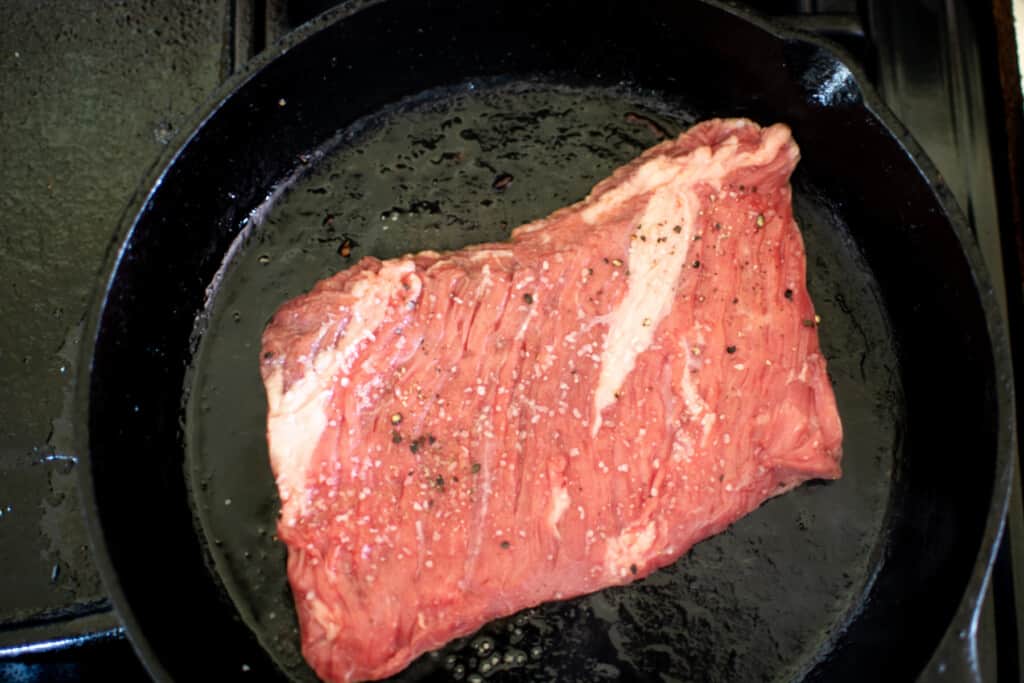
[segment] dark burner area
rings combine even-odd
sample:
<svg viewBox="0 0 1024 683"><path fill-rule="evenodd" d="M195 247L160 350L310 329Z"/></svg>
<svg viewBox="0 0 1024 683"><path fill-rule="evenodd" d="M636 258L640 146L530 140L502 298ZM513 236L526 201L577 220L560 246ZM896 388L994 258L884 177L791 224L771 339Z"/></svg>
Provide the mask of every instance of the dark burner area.
<svg viewBox="0 0 1024 683"><path fill-rule="evenodd" d="M4 589L0 591L0 679L24 681L138 680L146 676L122 633L92 561L78 500L71 418L81 325L122 211L158 159L181 140L194 112L225 78L284 34L337 3L326 0L222 0L218 2L37 3L14 0L0 28L0 204L5 222L0 230L0 372L5 381L0 407L0 545L4 550ZM888 104L933 159L974 228L1000 298L1016 317L1020 282L1008 209L1002 110L993 38L996 33L987 3L867 0L748 0L741 4L838 43L866 72ZM1024 516L1017 479L1007 531L979 626L979 665L985 681L1021 681L1024 586Z"/></svg>

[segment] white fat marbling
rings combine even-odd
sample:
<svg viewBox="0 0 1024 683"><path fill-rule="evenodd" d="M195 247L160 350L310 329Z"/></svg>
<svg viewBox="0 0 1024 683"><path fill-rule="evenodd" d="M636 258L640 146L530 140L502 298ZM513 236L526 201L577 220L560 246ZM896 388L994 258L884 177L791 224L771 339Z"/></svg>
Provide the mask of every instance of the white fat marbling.
<svg viewBox="0 0 1024 683"><path fill-rule="evenodd" d="M728 138L712 151L710 147L697 148L683 160L656 157L639 167L631 177L606 193L582 213L585 221L595 223L618 203L639 195L651 194L639 221L639 233L647 238L631 240L626 264L628 289L617 308L605 317L608 327L601 356L601 369L594 397L594 416L592 434L596 435L600 429L602 411L615 401L616 395L635 366L637 356L650 346L659 323L671 311L677 286L691 247L701 201L698 190L702 185L718 192L726 176L740 167L765 165L774 159L791 138L788 127L778 125L765 129L761 145L751 151L739 151L739 141L734 137ZM692 394L690 388L683 386L684 396ZM683 381L690 382L688 372Z"/></svg>

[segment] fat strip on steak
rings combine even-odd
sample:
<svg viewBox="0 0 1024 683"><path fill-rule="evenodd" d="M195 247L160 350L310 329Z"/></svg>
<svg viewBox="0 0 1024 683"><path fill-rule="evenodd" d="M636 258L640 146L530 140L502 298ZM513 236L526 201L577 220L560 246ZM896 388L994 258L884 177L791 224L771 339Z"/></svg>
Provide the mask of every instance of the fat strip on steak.
<svg viewBox="0 0 1024 683"><path fill-rule="evenodd" d="M303 653L318 674L329 681L379 679L399 671L419 655L519 609L641 579L777 495L810 478L838 478L842 431L806 285L804 247L792 213L789 179L800 154L786 125L762 128L747 120L710 120L650 149L597 185L585 200L513 231L511 239L441 254L428 251L386 261L368 257L280 307L263 335L262 372L269 402L268 435L271 461L282 503L279 534L288 547L288 572L300 622Z"/></svg>

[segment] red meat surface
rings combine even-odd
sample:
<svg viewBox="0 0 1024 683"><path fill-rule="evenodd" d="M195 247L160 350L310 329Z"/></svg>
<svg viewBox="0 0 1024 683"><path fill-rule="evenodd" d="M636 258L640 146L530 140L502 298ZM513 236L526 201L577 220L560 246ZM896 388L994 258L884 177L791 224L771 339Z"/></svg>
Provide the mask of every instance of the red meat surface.
<svg viewBox="0 0 1024 683"><path fill-rule="evenodd" d="M271 461L282 503L279 534L288 547L288 573L297 608L305 657L320 676L331 681L377 679L397 672L418 656L497 618L545 601L564 599L642 578L784 491L810 478L838 478L842 431L806 283L803 241L792 214L789 178L800 155L786 125L762 128L747 120L711 120L649 150L596 186L585 200L513 231L511 239L447 253L424 252L386 261L368 257L279 308L263 335L262 371L269 403L268 434Z"/></svg>

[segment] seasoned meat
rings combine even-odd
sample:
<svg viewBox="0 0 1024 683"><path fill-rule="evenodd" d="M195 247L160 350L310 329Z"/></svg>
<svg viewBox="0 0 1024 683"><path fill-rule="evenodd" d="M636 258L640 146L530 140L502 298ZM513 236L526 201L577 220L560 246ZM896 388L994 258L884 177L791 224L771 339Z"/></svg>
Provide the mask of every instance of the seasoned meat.
<svg viewBox="0 0 1024 683"><path fill-rule="evenodd" d="M289 548L288 571L300 621L304 655L320 676L332 681L375 679L394 674L414 658L494 619L540 603L584 594L644 577L777 495L808 479L840 476L841 425L818 339L817 320L806 286L804 244L792 214L789 179L800 154L786 125L762 128L748 120L711 120L658 145L598 184L585 200L513 231L511 239L447 253L424 252L386 261L368 257L279 308L263 336L262 371L269 403L268 434L271 460L282 504L279 535Z"/></svg>

